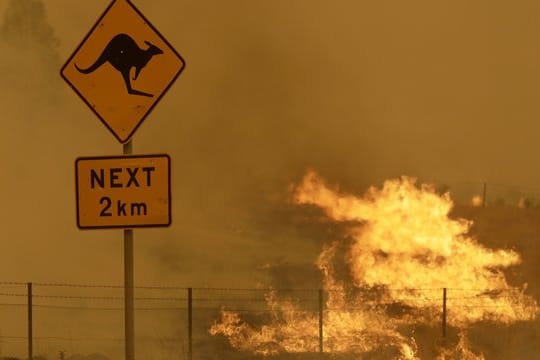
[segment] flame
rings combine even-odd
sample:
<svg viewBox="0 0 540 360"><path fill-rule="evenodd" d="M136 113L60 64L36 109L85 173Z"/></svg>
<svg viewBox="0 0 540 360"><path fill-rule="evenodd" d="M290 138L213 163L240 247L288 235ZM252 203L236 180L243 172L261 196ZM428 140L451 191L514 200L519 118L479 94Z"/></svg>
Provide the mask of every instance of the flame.
<svg viewBox="0 0 540 360"><path fill-rule="evenodd" d="M531 203L529 199L525 197L520 197L519 201L518 202L518 207L523 209L528 208L530 207Z"/></svg>
<svg viewBox="0 0 540 360"><path fill-rule="evenodd" d="M460 331L459 336L459 341L455 348L450 349L444 348L440 348L440 353L435 360L485 360L484 354L476 354L469 349L469 344L467 339L464 333Z"/></svg>
<svg viewBox="0 0 540 360"><path fill-rule="evenodd" d="M293 193L294 203L314 205L322 209L331 220L350 223L349 236L352 240L343 259L337 257L339 242L325 246L316 263L323 274L326 304L322 317L324 326L323 339L325 353L362 353L389 351L388 359L418 359L414 337L404 335L405 329L419 323L435 325L441 321L443 309L443 288L446 289L446 305L450 310L446 316L447 325L462 329L480 321L494 321L507 324L522 320L533 320L538 313L537 301L524 293L525 288L517 290L508 284L502 270L521 261L519 254L511 250L494 250L484 247L467 234L473 222L463 219L450 219L449 214L453 206L449 194L437 194L433 186L424 184L417 186L415 179L407 177L386 181L381 189L371 187L363 197L341 193L328 187L315 172L309 171ZM259 328L254 327L241 320L238 314L223 309L221 320L211 327L210 332L227 336L232 346L238 349L264 355L272 355L284 352L317 352L319 337L319 315L311 311L303 310L291 300L280 300L273 291L267 298L267 304L272 314L270 323ZM454 349L442 349L438 359L483 359L483 355L477 355L470 351L464 334ZM344 260L350 270L350 280L339 279L333 265ZM399 315L389 315L389 308L398 309Z"/></svg>
<svg viewBox="0 0 540 360"><path fill-rule="evenodd" d="M471 200L471 205L475 207L479 207L482 206L483 202L482 197L478 195L474 195Z"/></svg>

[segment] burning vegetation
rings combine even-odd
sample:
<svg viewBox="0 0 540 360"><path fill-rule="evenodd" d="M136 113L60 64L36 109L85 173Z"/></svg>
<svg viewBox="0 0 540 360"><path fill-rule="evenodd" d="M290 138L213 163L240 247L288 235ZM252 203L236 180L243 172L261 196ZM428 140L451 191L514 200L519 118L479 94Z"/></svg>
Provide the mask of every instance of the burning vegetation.
<svg viewBox="0 0 540 360"><path fill-rule="evenodd" d="M467 329L475 324L488 322L503 325L536 319L538 307L534 298L525 293L526 286L517 289L508 283L503 270L521 262L520 254L511 250L494 250L485 247L468 234L473 222L463 219L453 219L449 216L453 203L448 193L438 194L432 186L423 184L418 186L415 179L405 177L385 182L381 189L371 187L363 197L346 194L327 186L315 172L310 171L293 191L292 198L296 204L317 206L322 209L330 221L347 223L347 241L335 241L326 245L319 256L316 263L323 276L323 289L320 300L324 305L319 312L304 307L294 299L279 296L275 291L268 293L266 299L268 310L265 324L252 324L237 313L223 308L220 319L210 329L211 335L224 335L235 349L261 355L274 355L282 353L314 353L320 351L333 354L353 354L379 359L420 359L414 328L420 326L439 327L442 321L444 333L447 326L456 330L456 341L447 341L446 337L434 333L432 337L438 341L436 359L484 359L484 354L471 351L467 337ZM348 269L346 279L338 275L337 267Z"/></svg>

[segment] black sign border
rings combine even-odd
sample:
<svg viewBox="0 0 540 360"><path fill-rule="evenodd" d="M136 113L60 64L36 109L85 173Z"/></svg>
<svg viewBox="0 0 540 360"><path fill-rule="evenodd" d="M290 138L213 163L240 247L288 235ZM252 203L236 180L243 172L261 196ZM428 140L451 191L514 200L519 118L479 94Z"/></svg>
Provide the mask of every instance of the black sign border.
<svg viewBox="0 0 540 360"><path fill-rule="evenodd" d="M163 227L169 227L172 222L172 212L171 179L171 157L167 154L158 154L142 155L136 154L138 155L124 155L100 156L78 157L75 161L75 178L76 200L76 217L77 227L82 230L97 229L125 229L140 228ZM132 159L135 158L163 158L163 157L167 158L168 168L168 219L167 223L163 224L126 225L114 225L92 226L82 226L80 223L79 200L78 165L79 161L94 160Z"/></svg>

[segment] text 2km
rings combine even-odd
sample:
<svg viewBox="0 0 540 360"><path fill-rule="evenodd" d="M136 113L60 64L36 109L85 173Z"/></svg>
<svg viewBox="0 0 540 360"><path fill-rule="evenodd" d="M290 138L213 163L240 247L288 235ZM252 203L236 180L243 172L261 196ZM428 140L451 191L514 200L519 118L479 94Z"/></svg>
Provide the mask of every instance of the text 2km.
<svg viewBox="0 0 540 360"><path fill-rule="evenodd" d="M90 169L90 183L91 189L100 188L119 188L142 187L152 187L152 175L156 167L149 167L127 167L123 168L95 169ZM126 216L146 216L148 211L148 206L146 202L128 202L120 200L115 201L108 196L102 196L99 201L101 208L99 217Z"/></svg>

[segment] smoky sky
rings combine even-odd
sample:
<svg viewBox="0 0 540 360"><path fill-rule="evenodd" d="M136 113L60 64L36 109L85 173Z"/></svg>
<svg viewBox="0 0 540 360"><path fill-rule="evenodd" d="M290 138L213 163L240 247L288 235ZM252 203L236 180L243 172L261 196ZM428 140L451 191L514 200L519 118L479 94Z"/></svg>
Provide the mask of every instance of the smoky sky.
<svg viewBox="0 0 540 360"><path fill-rule="evenodd" d="M293 287L296 281L315 286L321 277L312 266L323 244L343 237L343 228L314 221L321 214L314 209L295 206L290 202L290 189L310 167L343 190L361 194L370 185L380 186L385 179L406 175L432 181L462 200L480 191L483 184L500 184L539 193L540 168L536 167L540 111L538 104L540 73L540 4L535 1L411 1L383 0L378 2L305 0L209 0L197 1L139 0L132 1L186 60L186 69L134 135L135 154L168 153L172 161L172 224L169 228L135 230L135 283L140 284L172 284L184 286L256 286L273 281ZM110 1L28 0L0 0L0 103L2 118L0 145L2 204L0 211L0 270L3 280L119 284L123 282L122 231L81 231L76 228L74 163L77 157L120 154L123 148L61 78L58 71L108 5ZM497 230L489 227L490 240L505 248L525 234L529 240L536 238L532 218L499 238ZM514 276L522 282L538 277Z"/></svg>
<svg viewBox="0 0 540 360"><path fill-rule="evenodd" d="M382 180L407 174L451 187L459 197L459 183L495 182L534 190L539 174L534 164L536 150L538 61L536 3L522 0L510 6L503 2L430 1L361 3L354 1L227 1L175 2L142 0L135 3L186 60L186 69L134 136L135 153L170 153L173 164L173 224L170 228L138 231L137 240L141 282L161 279L208 283L221 282L213 276L217 272L232 282L240 281L240 273L266 262L285 261L296 251L306 252L306 259L315 258L324 235L304 237L294 217L288 190L309 167L344 189L361 193L370 185L380 185ZM3 80L1 84L3 113L2 149L4 202L2 217L7 238L2 251L11 259L30 257L40 267L46 263L85 264L84 276L89 279L121 279L119 231L79 232L75 226L73 163L77 156L120 154L122 148L59 76L59 69L105 8L107 1L73 3L65 0L0 2ZM21 268L13 277L76 278L81 274L66 274L61 267L51 266L44 272L7 260L6 266ZM277 243L284 245L282 252L266 257L264 249ZM207 275L189 276L204 257ZM94 263L101 263L102 273L91 270ZM43 257L31 257L37 250ZM220 250L209 254L208 247Z"/></svg>
<svg viewBox="0 0 540 360"><path fill-rule="evenodd" d="M243 282L241 274L261 264L288 260L296 251L304 252L308 263L315 257L325 236L299 231L287 190L310 167L345 190L359 192L386 179L403 175L415 176L442 184L492 182L533 189L540 174L534 165L536 150L538 61L536 3L522 0L510 6L503 2L430 1L361 3L354 1L228 1L175 2L142 0L135 3L186 60L186 69L134 136L135 153L170 153L173 164L173 225L167 229L142 230L136 234L140 281L169 280L196 283ZM2 77L3 134L2 147L4 202L2 217L7 240L2 245L6 268L17 269L11 276L20 279L43 278L121 280L121 233L117 231L80 232L75 226L73 163L78 156L119 154L122 148L59 76L59 69L109 3L104 1L74 3L66 0L1 1ZM283 251L269 255L263 250L281 243ZM29 258L36 266L20 266L20 258ZM82 272L65 273L64 268L77 266ZM204 272L191 276L202 265Z"/></svg>

